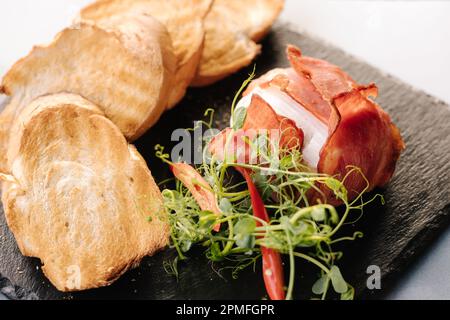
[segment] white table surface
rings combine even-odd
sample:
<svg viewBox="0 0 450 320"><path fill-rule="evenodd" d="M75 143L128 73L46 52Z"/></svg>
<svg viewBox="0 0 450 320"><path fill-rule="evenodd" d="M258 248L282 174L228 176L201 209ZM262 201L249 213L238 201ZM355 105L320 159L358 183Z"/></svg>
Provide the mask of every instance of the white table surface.
<svg viewBox="0 0 450 320"><path fill-rule="evenodd" d="M414 86L450 103L450 22L450 1L362 1L288 0L282 19L295 25L298 29L331 43ZM0 12L0 74L4 74L17 59L27 53L34 44L44 44L51 40L54 34L69 24L80 8L92 0L3 0ZM450 229L405 275L388 299L450 299Z"/></svg>

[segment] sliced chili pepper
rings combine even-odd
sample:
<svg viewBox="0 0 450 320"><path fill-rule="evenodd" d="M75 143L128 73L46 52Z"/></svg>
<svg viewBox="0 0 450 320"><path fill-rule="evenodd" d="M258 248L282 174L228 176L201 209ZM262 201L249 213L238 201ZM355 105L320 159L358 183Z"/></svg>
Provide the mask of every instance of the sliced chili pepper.
<svg viewBox="0 0 450 320"><path fill-rule="evenodd" d="M214 192L208 182L199 174L195 168L187 164L183 163L175 163L171 165L171 170L177 179L181 181L181 182L192 194L197 203L202 210L212 212L219 217L222 216L221 210L219 209ZM214 231L218 232L220 229L220 223L214 226Z"/></svg>
<svg viewBox="0 0 450 320"><path fill-rule="evenodd" d="M277 251L268 248L262 247L261 249L262 253L263 265L263 274L265 286L268 294L271 300L285 300L284 281L284 272L282 264L281 255Z"/></svg>
<svg viewBox="0 0 450 320"><path fill-rule="evenodd" d="M268 248L262 247L263 270L263 274L266 290L271 300L285 300L284 281L284 273L280 253L272 249ZM262 199L253 181L249 170L241 168L236 168L244 177L248 186L250 194L254 216L269 223L269 216L265 207ZM261 227L261 223L258 220L257 225Z"/></svg>

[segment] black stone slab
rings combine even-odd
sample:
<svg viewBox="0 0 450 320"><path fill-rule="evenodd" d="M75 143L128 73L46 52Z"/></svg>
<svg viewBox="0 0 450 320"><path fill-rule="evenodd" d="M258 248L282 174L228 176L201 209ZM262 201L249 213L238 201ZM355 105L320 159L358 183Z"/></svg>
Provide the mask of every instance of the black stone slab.
<svg viewBox="0 0 450 320"><path fill-rule="evenodd" d="M366 211L364 217L355 224L347 226L347 232L362 230L365 234L364 238L344 246L345 255L340 264L347 280L355 286L358 298L369 298L380 297L389 292L390 286L399 275L425 248L429 248L437 234L448 225L450 210L450 106L391 77L333 47L302 34L291 31L288 26L278 25L265 41L263 53L256 62L258 75L272 68L288 65L284 52L287 43L299 45L305 54L328 60L342 67L361 83L376 82L380 89L380 95L377 101L387 110L400 128L408 148L402 156L395 176L387 189L381 191L386 199L386 206L374 205ZM220 266L211 266L204 257L200 249L190 254L191 260L180 265L179 281L165 273L162 262L175 256L170 249L144 260L139 268L131 271L110 287L70 295L59 293L41 273L39 260L22 257L1 213L0 218L0 273L9 278L11 282L34 292L42 299L74 298L79 299L243 299L260 299L265 295L260 273L243 272L238 280L232 280L226 272L223 279L215 272ZM224 127L229 119L229 106L235 93L251 68L208 88L190 90L181 105L164 115L160 122L136 143L158 180L169 176L169 171L154 158L154 145L160 143L170 147L171 131L177 128L191 127L194 120L202 119L204 110L209 107L216 109L217 126ZM300 298L310 298L310 289L316 275L306 264L300 263L296 295ZM381 268L383 279L381 291L369 291L366 287L366 270L369 265L376 265ZM375 51L381 47L374 45Z"/></svg>

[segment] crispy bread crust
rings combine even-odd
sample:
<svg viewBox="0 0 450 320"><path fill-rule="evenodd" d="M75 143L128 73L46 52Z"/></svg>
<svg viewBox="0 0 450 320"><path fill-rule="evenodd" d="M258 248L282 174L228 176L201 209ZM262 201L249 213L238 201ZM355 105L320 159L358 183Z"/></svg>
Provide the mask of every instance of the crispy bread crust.
<svg viewBox="0 0 450 320"><path fill-rule="evenodd" d="M213 0L167 0L163 1L159 0L99 0L81 10L80 16L76 21L92 21L97 23L110 19L115 16L120 16L124 14L147 14L152 16L166 26L173 42L174 51L178 61L174 84L169 99L168 108L172 108L184 97L187 88L195 77L202 53L205 33L204 26L204 20L211 7Z"/></svg>
<svg viewBox="0 0 450 320"><path fill-rule="evenodd" d="M18 61L4 77L2 85L5 91L12 96L11 103L15 105L15 115L19 114L24 107L37 97L43 95L64 92L76 93L99 105L110 120L114 122L128 139L133 140L137 138L156 122L167 106L167 102L174 79L176 63L170 38L164 26L150 16L137 15L104 21L98 25L83 23L75 25L62 31L49 46L36 46L28 56Z"/></svg>
<svg viewBox="0 0 450 320"><path fill-rule="evenodd" d="M105 117L98 107L79 96L68 94L59 94L39 98L26 107L20 117L22 123L17 139L19 147L10 152L12 159L12 180L3 184L2 199L8 224L14 235L23 255L40 258L43 263L43 272L60 291L74 291L90 289L108 285L133 266L137 265L144 256L151 255L167 245L169 232L160 192L145 162L133 146L129 145L119 129Z"/></svg>
<svg viewBox="0 0 450 320"><path fill-rule="evenodd" d="M251 0L247 1L235 0L215 0L211 10L205 20L206 35L204 49L197 75L192 85L198 87L209 85L226 77L249 65L260 52L261 46L257 44L269 31L274 22L281 12L284 6L284 0Z"/></svg>

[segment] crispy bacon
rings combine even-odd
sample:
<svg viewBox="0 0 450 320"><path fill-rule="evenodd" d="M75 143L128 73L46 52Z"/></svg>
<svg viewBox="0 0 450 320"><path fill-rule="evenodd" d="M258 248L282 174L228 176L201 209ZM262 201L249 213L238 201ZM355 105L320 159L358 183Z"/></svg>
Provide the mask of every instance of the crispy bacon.
<svg viewBox="0 0 450 320"><path fill-rule="evenodd" d="M333 175L337 175L343 178L351 165L360 168L369 182L370 189L385 186L393 176L395 166L400 155L405 146L398 129L392 122L388 114L369 98L378 96L378 88L373 84L365 87L357 84L351 77L338 67L325 61L307 57L303 57L300 50L293 46L289 46L287 51L289 59L293 67L299 75L304 75L315 87L322 94L323 100L329 103L330 116L328 120L328 125L330 134L327 142L320 153L320 160L317 168L318 172ZM345 184L349 192L349 198L351 199L358 195L366 186L366 181L356 172L346 179ZM300 97L290 94L298 101L302 104Z"/></svg>
<svg viewBox="0 0 450 320"><path fill-rule="evenodd" d="M320 173L324 173L342 178L348 173L350 165L360 168L369 182L369 190L386 185L392 177L399 157L405 146L398 129L392 122L388 114L369 97L376 98L378 94L378 89L376 85L362 86L358 84L340 68L325 61L308 57L304 57L299 49L293 46L289 46L286 52L293 69L275 69L258 79L253 81L244 95L248 95L254 92L256 88L266 89L270 87L276 88L281 92L286 94L298 103L298 107L307 110L328 127L328 138L320 151L320 159L315 169ZM353 198L366 188L366 182L361 175L354 173L346 179L345 185L349 191L349 200ZM249 126L253 128L272 128L275 116L259 118L259 112L255 111L248 114L245 127ZM326 193L326 200L330 203L337 204L331 195ZM258 105L265 105L258 100ZM301 130L302 125L297 123Z"/></svg>
<svg viewBox="0 0 450 320"><path fill-rule="evenodd" d="M316 88L308 77L303 73L299 74L292 69L276 69L261 77L252 82L252 83L246 91L245 94L249 94L257 87L263 88L272 87L278 88L281 91L286 93L302 105L322 122L327 123L330 116L331 111L329 102L323 99L322 93Z"/></svg>
<svg viewBox="0 0 450 320"><path fill-rule="evenodd" d="M290 45L287 49L288 58L292 66L298 75L302 75L311 81L314 86L321 94L325 100L331 102L334 97L344 92L350 91L354 88L358 87L357 83L347 74L340 68L326 61L309 57L303 56L300 49L294 46Z"/></svg>
<svg viewBox="0 0 450 320"><path fill-rule="evenodd" d="M398 129L392 122L388 114L379 106L365 96L370 88L361 87L339 95L332 100L341 115L341 120L321 152L318 171L333 175L337 174L342 178L349 170L348 166L355 166L361 169L369 182L371 189L385 186L393 176L396 164L405 146ZM355 197L366 187L366 183L359 174L355 172L345 182L350 198Z"/></svg>
<svg viewBox="0 0 450 320"><path fill-rule="evenodd" d="M229 127L223 131L211 141L209 148L210 152L223 161L225 157L235 157L236 161L240 163L250 163L254 164L258 163L257 155L253 154L250 146L246 141L252 141L256 138L258 134L267 133L269 136L277 131L277 137L272 137L278 140L280 149L284 149L301 148L304 138L303 131L297 127L293 121L287 118L277 115L270 105L259 96L254 95L248 108L245 122L243 128L233 133L233 138L228 137L233 132ZM230 140L226 148L228 138L232 140ZM225 149L227 151L225 156Z"/></svg>
<svg viewBox="0 0 450 320"><path fill-rule="evenodd" d="M288 148L301 148L304 136L302 130L298 128L292 120L281 116L277 115L271 106L258 95L254 95L250 105L247 110L247 115L246 120L244 123L243 130L247 131L251 129L255 130L263 128L269 130L279 130L280 138L279 144L281 149Z"/></svg>

